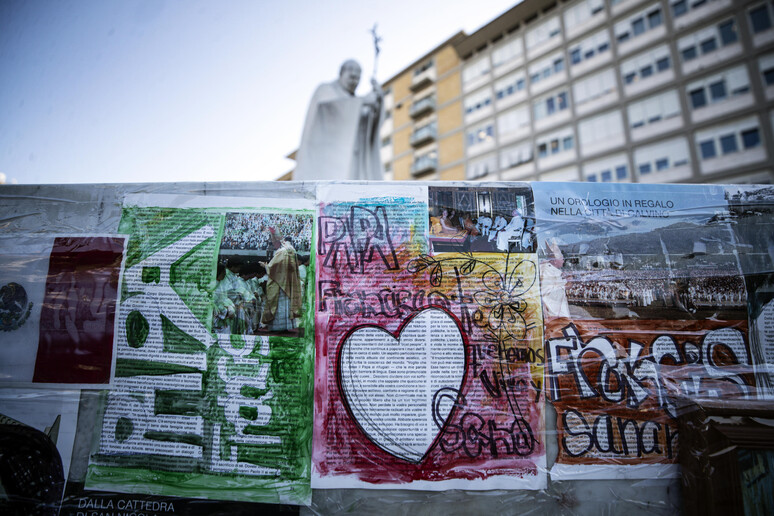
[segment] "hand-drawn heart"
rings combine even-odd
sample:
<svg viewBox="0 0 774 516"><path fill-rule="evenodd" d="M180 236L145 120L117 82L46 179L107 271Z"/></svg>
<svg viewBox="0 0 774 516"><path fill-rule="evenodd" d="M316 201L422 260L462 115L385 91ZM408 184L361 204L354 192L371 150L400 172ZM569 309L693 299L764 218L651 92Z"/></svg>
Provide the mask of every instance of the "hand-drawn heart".
<svg viewBox="0 0 774 516"><path fill-rule="evenodd" d="M465 370L465 350L461 332L455 320L443 310L430 308L419 312L405 325L396 338L384 329L370 326L355 330L345 339L340 349L339 362L340 386L349 409L360 427L373 443L394 456L413 463L420 462L432 445L451 412L453 403L448 391L457 392L461 389Z"/></svg>

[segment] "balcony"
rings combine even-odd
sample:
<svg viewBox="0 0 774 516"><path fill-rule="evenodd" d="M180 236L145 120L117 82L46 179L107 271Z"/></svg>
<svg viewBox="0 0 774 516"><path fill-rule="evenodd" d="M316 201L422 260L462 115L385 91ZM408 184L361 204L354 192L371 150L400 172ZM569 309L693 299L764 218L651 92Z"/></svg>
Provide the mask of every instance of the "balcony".
<svg viewBox="0 0 774 516"><path fill-rule="evenodd" d="M435 140L437 136L437 127L436 123L431 123L415 130L410 138L410 145L415 148Z"/></svg>
<svg viewBox="0 0 774 516"><path fill-rule="evenodd" d="M428 155L417 157L411 167L411 172L413 176L418 176L430 172L437 170L438 161L435 153L431 153Z"/></svg>
<svg viewBox="0 0 774 516"><path fill-rule="evenodd" d="M436 75L434 67L430 67L423 70L417 70L413 75L411 84L409 88L412 92L416 92L432 84L436 80Z"/></svg>
<svg viewBox="0 0 774 516"><path fill-rule="evenodd" d="M434 110L436 105L434 96L427 96L413 103L410 108L409 112L410 116L414 119L431 112Z"/></svg>

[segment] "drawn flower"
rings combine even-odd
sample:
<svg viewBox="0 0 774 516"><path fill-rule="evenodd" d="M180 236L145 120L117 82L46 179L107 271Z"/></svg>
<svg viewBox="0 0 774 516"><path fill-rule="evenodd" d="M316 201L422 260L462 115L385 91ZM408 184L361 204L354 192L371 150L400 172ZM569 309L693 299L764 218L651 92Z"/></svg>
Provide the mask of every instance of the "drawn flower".
<svg viewBox="0 0 774 516"><path fill-rule="evenodd" d="M407 270L413 274L420 272L426 269L429 270L431 285L436 287L441 285L443 274L441 262L428 255L421 255L410 261L407 266Z"/></svg>
<svg viewBox="0 0 774 516"><path fill-rule="evenodd" d="M529 328L522 313L527 309L527 303L522 297L532 286L536 279L536 267L534 262L527 260L520 260L510 269L506 268L505 275L495 270L488 270L482 277L482 283L485 289L475 292L473 296L487 322L491 335L495 340L502 341L513 339L523 339Z"/></svg>

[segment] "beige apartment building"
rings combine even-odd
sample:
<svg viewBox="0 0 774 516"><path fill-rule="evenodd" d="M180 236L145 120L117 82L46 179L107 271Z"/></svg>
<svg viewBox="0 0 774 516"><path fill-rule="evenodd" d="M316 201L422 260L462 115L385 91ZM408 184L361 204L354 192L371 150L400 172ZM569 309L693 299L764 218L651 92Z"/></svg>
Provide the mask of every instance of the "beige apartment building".
<svg viewBox="0 0 774 516"><path fill-rule="evenodd" d="M382 127L382 158L389 180L519 180L686 183L772 183L774 130L774 2L755 0L524 0L472 34L457 33L384 83L386 120Z"/></svg>
<svg viewBox="0 0 774 516"><path fill-rule="evenodd" d="M461 63L456 46L467 38L461 31L413 63L403 71L385 83L385 112L387 117L382 126L382 158L388 178L398 180L408 180L427 177L440 180L457 180L465 177L465 153L462 96Z"/></svg>

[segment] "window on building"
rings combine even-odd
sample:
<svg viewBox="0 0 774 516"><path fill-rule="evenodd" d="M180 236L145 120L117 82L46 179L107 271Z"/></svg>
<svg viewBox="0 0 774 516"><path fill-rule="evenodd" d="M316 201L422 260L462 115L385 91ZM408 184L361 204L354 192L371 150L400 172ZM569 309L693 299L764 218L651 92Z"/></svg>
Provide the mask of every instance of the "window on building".
<svg viewBox="0 0 774 516"><path fill-rule="evenodd" d="M618 23L614 27L614 31L618 42L622 43L639 36L650 30L657 28L662 24L662 17L661 8L652 6L634 14L628 18Z"/></svg>
<svg viewBox="0 0 774 516"><path fill-rule="evenodd" d="M583 79L576 81L573 87L573 92L576 105L581 105L606 95L611 92L615 91L616 87L615 73L611 67L598 73L589 76Z"/></svg>
<svg viewBox="0 0 774 516"><path fill-rule="evenodd" d="M471 95L466 98L463 103L466 116L467 115L471 115L487 107L491 106L492 102L492 97L491 92L488 87Z"/></svg>
<svg viewBox="0 0 774 516"><path fill-rule="evenodd" d="M430 70L434 65L434 61L432 59L428 61L415 68L413 73L415 77L416 76L420 75L426 71Z"/></svg>
<svg viewBox="0 0 774 516"><path fill-rule="evenodd" d="M501 154L501 168L505 169L515 167L532 161L533 157L533 147L531 142L526 142L505 149Z"/></svg>
<svg viewBox="0 0 774 516"><path fill-rule="evenodd" d="M594 49L587 50L581 55L581 48L576 48L571 51L571 61L572 65L578 64L585 60L592 58L596 53Z"/></svg>
<svg viewBox="0 0 774 516"><path fill-rule="evenodd" d="M520 36L516 36L498 45L492 52L492 63L495 68L518 59L522 57L523 53L523 43Z"/></svg>
<svg viewBox="0 0 774 516"><path fill-rule="evenodd" d="M771 16L768 8L766 4L761 5L761 6L751 9L748 14L752 28L754 33L762 32L770 29L772 26Z"/></svg>
<svg viewBox="0 0 774 516"><path fill-rule="evenodd" d="M621 112L616 110L586 119L579 122L578 127L579 142L581 150L585 153L595 150L600 150L598 146L612 147L624 143L623 130L623 121Z"/></svg>
<svg viewBox="0 0 774 516"><path fill-rule="evenodd" d="M627 156L624 154L618 154L600 159L586 162L583 166L583 175L587 181L600 181L604 182L625 181L628 179L628 171Z"/></svg>
<svg viewBox="0 0 774 516"><path fill-rule="evenodd" d="M566 129L540 138L537 142L537 150L539 158L544 158L564 152L572 151L574 148L574 138L571 129Z"/></svg>
<svg viewBox="0 0 774 516"><path fill-rule="evenodd" d="M672 3L672 7L673 17L677 18L687 13L688 9L687 2L686 0L678 0Z"/></svg>
<svg viewBox="0 0 774 516"><path fill-rule="evenodd" d="M707 103L704 88L700 89L694 90L689 93L691 100L692 107L695 109L705 106Z"/></svg>
<svg viewBox="0 0 774 516"><path fill-rule="evenodd" d="M753 128L741 132L742 141L745 149L748 149L756 147L761 144L758 128Z"/></svg>
<svg viewBox="0 0 774 516"><path fill-rule="evenodd" d="M485 55L471 61L465 65L462 75L463 80L463 84L467 85L479 78L488 74L490 70L489 59L489 55Z"/></svg>
<svg viewBox="0 0 774 516"><path fill-rule="evenodd" d="M468 131L467 136L467 142L468 148L484 143L493 141L494 135L494 126L491 122L476 127Z"/></svg>
<svg viewBox="0 0 774 516"><path fill-rule="evenodd" d="M670 90L630 104L627 110L630 127L633 129L663 120L670 119L681 114L678 94L676 90Z"/></svg>
<svg viewBox="0 0 774 516"><path fill-rule="evenodd" d="M577 64L581 62L582 60L581 52L580 48L575 48L570 51L571 63L573 64Z"/></svg>
<svg viewBox="0 0 774 516"><path fill-rule="evenodd" d="M526 34L526 45L527 49L532 49L554 38L559 37L561 33L560 26L560 21L558 16L555 16L529 30Z"/></svg>
<svg viewBox="0 0 774 516"><path fill-rule="evenodd" d="M741 84L738 86L731 86L731 83L729 83L729 89L731 89L731 95L737 95L749 92L750 88L749 83L745 84Z"/></svg>
<svg viewBox="0 0 774 516"><path fill-rule="evenodd" d="M565 92L560 92L557 96L557 102L558 110L562 110L567 109L568 105L567 100L567 93Z"/></svg>
<svg viewBox="0 0 774 516"><path fill-rule="evenodd" d="M562 52L558 52L548 57L540 60L532 64L529 68L530 80L533 85L558 73L562 72L564 69L564 58Z"/></svg>
<svg viewBox="0 0 774 516"><path fill-rule="evenodd" d="M702 54L706 54L711 52L717 49L717 43L715 37L713 37L700 42L700 46Z"/></svg>
<svg viewBox="0 0 774 516"><path fill-rule="evenodd" d="M718 30L720 34L721 42L724 46L738 41L738 35L736 29L734 20L732 19L718 24Z"/></svg>
<svg viewBox="0 0 774 516"><path fill-rule="evenodd" d="M696 58L698 54L695 46L689 46L691 47L687 47L681 51L681 56L682 54L683 61L689 61Z"/></svg>
<svg viewBox="0 0 774 516"><path fill-rule="evenodd" d="M714 141L709 139L708 141L700 142L700 147L701 159L704 160L714 158L716 155Z"/></svg>
<svg viewBox="0 0 774 516"><path fill-rule="evenodd" d="M648 22L648 26L652 29L657 27L661 25L662 21L662 16L660 8L653 11L649 12L647 16Z"/></svg>
<svg viewBox="0 0 774 516"><path fill-rule="evenodd" d="M693 109L701 108L709 103L713 103L722 101L729 97L748 93L750 88L749 79L745 65L743 65L728 69L700 80L691 83L687 85L691 102Z"/></svg>
<svg viewBox="0 0 774 516"><path fill-rule="evenodd" d="M640 175L646 175L654 172L658 173L674 169L681 166L685 165L689 162L687 141L683 138L675 138L670 140L664 141L639 148L634 150L634 158L635 166Z"/></svg>
<svg viewBox="0 0 774 516"><path fill-rule="evenodd" d="M610 50L610 42L608 30L603 30L585 38L576 44L569 47L570 62L573 66L602 54Z"/></svg>
<svg viewBox="0 0 774 516"><path fill-rule="evenodd" d="M720 154L727 155L739 152L742 148L746 150L758 147L761 143L757 118L753 116L744 119L731 122L699 131L695 136L702 159L712 159L718 155L718 148Z"/></svg>
<svg viewBox="0 0 774 516"><path fill-rule="evenodd" d="M737 143L735 134L730 134L719 137L720 145L722 154L728 154L733 153L738 151Z"/></svg>
<svg viewBox="0 0 774 516"><path fill-rule="evenodd" d="M500 80L495 83L495 95L498 100L504 99L516 93L524 90L526 86L525 72L521 71L510 75Z"/></svg>
<svg viewBox="0 0 774 516"><path fill-rule="evenodd" d="M632 27L632 31L635 37L645 32L645 21L641 18L637 18L631 22Z"/></svg>
<svg viewBox="0 0 774 516"><path fill-rule="evenodd" d="M721 81L716 82L709 85L710 96L711 96L713 102L721 100L726 97L726 93L725 82L721 80Z"/></svg>
<svg viewBox="0 0 774 516"><path fill-rule="evenodd" d="M774 86L774 53L770 53L760 57L758 60L758 69L762 79L764 87Z"/></svg>
<svg viewBox="0 0 774 516"><path fill-rule="evenodd" d="M512 134L518 133L529 129L530 121L530 113L527 105L523 105L514 109L513 109L499 115L497 119L497 128L500 138L505 138Z"/></svg>
<svg viewBox="0 0 774 516"><path fill-rule="evenodd" d="M735 19L731 18L714 25L705 28L690 34L678 40L678 48L683 61L688 62L698 57L710 54L722 47L738 42L738 36Z"/></svg>
<svg viewBox="0 0 774 516"><path fill-rule="evenodd" d="M415 171L420 172L437 168L438 154L436 148L427 152L415 155L412 166L412 172Z"/></svg>
<svg viewBox="0 0 774 516"><path fill-rule="evenodd" d="M668 47L663 45L626 61L621 64L621 71L625 83L628 84L665 72L671 68L671 61Z"/></svg>
<svg viewBox="0 0 774 516"><path fill-rule="evenodd" d="M546 117L568 108L568 100L566 91L563 91L544 97L534 101L533 106L534 119L539 120Z"/></svg>
<svg viewBox="0 0 774 516"><path fill-rule="evenodd" d="M673 0L671 3L672 12L674 17L678 18L686 14L691 11L701 7L706 4L711 0Z"/></svg>
<svg viewBox="0 0 774 516"><path fill-rule="evenodd" d="M565 27L569 29L582 24L589 20L597 14L604 14L604 0L581 0L568 7L564 14Z"/></svg>
<svg viewBox="0 0 774 516"><path fill-rule="evenodd" d="M473 160L468 164L466 173L467 179L477 179L497 171L497 159L496 155L491 155L479 159Z"/></svg>

